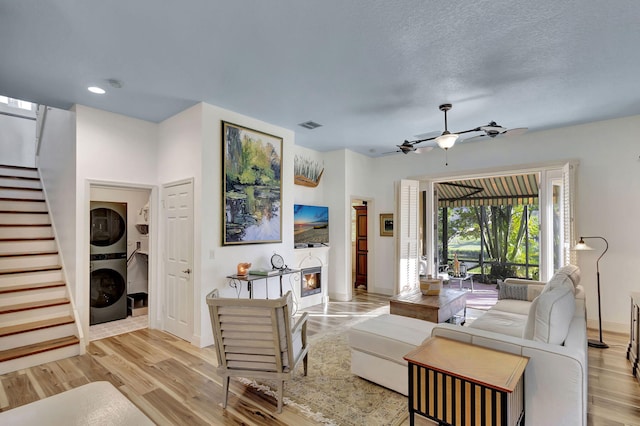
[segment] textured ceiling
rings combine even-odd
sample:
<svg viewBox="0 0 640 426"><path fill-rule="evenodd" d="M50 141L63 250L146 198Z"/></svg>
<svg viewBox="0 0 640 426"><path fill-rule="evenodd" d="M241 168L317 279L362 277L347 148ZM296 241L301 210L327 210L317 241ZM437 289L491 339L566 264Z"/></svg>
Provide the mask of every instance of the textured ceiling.
<svg viewBox="0 0 640 426"><path fill-rule="evenodd" d="M66 109L76 103L152 121L159 122L201 100L296 131L296 144L322 151L346 148L372 156L394 149L394 145L419 134L443 130L443 117L437 106L447 101L454 104L448 115L450 130L462 130L484 125L493 119L506 128L527 127L534 131L618 117L640 114L640 53L640 1L628 0L451 1L247 0L225 1L204 0L166 1L0 0L0 94ZM88 85L104 85L109 92L100 97L86 91ZM297 125L310 119L324 125L311 131ZM120 79L125 85L118 90L107 86L106 79Z"/></svg>

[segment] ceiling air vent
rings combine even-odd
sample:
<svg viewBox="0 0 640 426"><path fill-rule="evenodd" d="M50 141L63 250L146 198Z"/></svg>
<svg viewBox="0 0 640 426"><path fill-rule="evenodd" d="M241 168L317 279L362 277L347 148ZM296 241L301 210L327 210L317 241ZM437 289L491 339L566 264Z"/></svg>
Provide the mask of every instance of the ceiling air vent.
<svg viewBox="0 0 640 426"><path fill-rule="evenodd" d="M301 123L298 125L307 129L312 130L316 128L321 127L322 125L313 121L308 121Z"/></svg>

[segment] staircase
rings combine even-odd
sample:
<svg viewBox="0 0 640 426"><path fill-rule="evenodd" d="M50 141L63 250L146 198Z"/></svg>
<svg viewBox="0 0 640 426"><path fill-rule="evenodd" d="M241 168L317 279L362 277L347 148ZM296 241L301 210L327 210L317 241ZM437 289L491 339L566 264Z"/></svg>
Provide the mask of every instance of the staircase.
<svg viewBox="0 0 640 426"><path fill-rule="evenodd" d="M80 354L80 333L64 276L49 215L37 169L24 167L0 165L0 374Z"/></svg>

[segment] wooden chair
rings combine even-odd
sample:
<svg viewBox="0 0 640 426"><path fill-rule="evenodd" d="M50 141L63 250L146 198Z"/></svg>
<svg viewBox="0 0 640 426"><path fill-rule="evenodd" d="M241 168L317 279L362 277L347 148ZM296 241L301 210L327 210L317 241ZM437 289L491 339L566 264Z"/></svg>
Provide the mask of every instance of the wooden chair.
<svg viewBox="0 0 640 426"><path fill-rule="evenodd" d="M307 364L308 346L306 334L306 328L308 313L304 313L293 325L290 310L292 303L292 296L290 291L279 299L254 299L220 298L216 289L205 297L209 308L218 362L218 373L223 379L223 408L227 406L230 376L271 379L278 381L277 412L282 413L284 382L292 378L296 367L303 361L305 377L307 373Z"/></svg>

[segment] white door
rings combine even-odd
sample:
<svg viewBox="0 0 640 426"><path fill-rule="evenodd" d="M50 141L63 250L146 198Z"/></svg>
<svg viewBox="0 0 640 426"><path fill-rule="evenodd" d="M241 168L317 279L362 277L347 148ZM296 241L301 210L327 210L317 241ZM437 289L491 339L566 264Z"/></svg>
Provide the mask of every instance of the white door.
<svg viewBox="0 0 640 426"><path fill-rule="evenodd" d="M164 304L164 329L168 332L187 341L192 341L194 327L193 302L194 297L193 274L193 181L164 185L163 209L164 213L164 287L165 293Z"/></svg>

